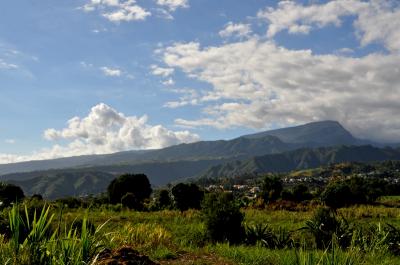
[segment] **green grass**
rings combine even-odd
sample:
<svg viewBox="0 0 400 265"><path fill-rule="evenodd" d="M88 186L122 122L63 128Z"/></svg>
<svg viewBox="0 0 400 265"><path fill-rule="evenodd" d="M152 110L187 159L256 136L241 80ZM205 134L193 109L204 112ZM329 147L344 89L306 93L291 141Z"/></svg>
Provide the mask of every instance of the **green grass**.
<svg viewBox="0 0 400 265"><path fill-rule="evenodd" d="M6 240L4 236L0 236L0 264L31 264L32 250L38 253L45 253L50 264L88 264L95 254L102 248L114 248L124 245L129 245L163 264L224 264L263 265L272 264L333 265L346 264L351 265L400 264L400 258L392 255L385 249L375 249L371 251L365 251L354 247L344 251L333 247L334 252L300 247L293 249L270 249L260 246L250 246L242 245L234 246L227 244L212 244L208 239L203 221L199 211L189 211L182 213L178 211L140 212L123 210L119 212L104 208L92 209L88 211L80 209L64 209L62 215L59 209L52 208L47 212L38 213L36 217L28 220L22 215L18 216L16 209L10 213L15 233L18 229L18 222L26 222L30 224L31 237L25 242L19 242L17 237ZM246 224L267 224L273 229L284 228L290 231L294 231L294 239L298 242L311 239L304 231L298 231L313 214L312 211L299 212L279 210L259 210L249 209L244 211ZM358 206L339 210L339 214L343 216L350 221L362 225L366 225L391 223L400 227L400 209L381 206ZM82 231L78 233L71 225L74 221L83 218L84 222ZM89 219L99 229L94 233L88 232L86 223Z"/></svg>

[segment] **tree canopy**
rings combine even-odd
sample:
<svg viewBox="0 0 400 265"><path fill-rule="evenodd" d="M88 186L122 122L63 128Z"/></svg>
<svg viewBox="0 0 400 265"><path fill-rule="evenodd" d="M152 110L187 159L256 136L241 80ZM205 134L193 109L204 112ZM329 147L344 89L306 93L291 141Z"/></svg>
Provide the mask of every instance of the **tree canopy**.
<svg viewBox="0 0 400 265"><path fill-rule="evenodd" d="M24 198L24 194L22 189L18 186L12 184L0 183L0 200L3 204L5 206L9 205L14 202L18 201Z"/></svg>
<svg viewBox="0 0 400 265"><path fill-rule="evenodd" d="M184 211L192 208L195 209L200 209L201 205L201 202L204 196L204 192L200 190L200 189L197 185L193 184L188 184L180 183L173 187L171 191L173 196L175 205L179 210Z"/></svg>
<svg viewBox="0 0 400 265"><path fill-rule="evenodd" d="M109 185L107 189L108 194L110 202L114 204L121 203L122 197L128 193L132 194L138 202L142 203L146 199L150 197L152 190L150 183L146 175L142 174L124 174L113 180Z"/></svg>

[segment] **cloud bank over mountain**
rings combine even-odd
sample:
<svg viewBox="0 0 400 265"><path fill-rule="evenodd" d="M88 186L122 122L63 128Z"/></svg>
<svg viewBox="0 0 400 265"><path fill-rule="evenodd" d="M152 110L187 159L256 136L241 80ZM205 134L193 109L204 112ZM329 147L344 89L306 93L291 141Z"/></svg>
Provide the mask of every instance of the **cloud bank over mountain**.
<svg viewBox="0 0 400 265"><path fill-rule="evenodd" d="M337 0L322 4L302 5L292 1L282 1L275 7L269 7L258 12L257 19L267 25L265 35L254 35L248 38L218 45L203 46L199 41L179 42L164 48L162 52L161 61L169 68L174 68L183 72L190 78L210 84L211 88L192 93L189 101L185 95L178 100L166 103L167 107L187 106L194 102L197 106L200 102L203 109L199 119L190 119L176 118L175 124L190 128L209 126L222 129L241 127L264 129L278 125L283 126L321 120L338 120L359 137L383 141L398 141L400 137L400 107L398 103L400 99L400 30L400 4L390 1L373 1L367 2ZM380 43L386 47L386 52L374 52L358 57L351 57L349 52L344 53L318 54L308 49L291 49L279 44L274 38L278 33L286 30L290 34L308 34L313 31L330 26L340 27L343 19L348 17L353 18L353 31L362 46L374 43ZM228 36L232 33L252 32L242 26L230 24L220 32L220 36Z"/></svg>

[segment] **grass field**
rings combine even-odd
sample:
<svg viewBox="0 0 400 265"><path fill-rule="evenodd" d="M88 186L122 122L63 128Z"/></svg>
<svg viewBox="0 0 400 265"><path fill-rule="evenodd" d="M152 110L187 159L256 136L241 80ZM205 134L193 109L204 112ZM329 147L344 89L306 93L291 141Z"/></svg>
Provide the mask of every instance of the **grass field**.
<svg viewBox="0 0 400 265"><path fill-rule="evenodd" d="M125 210L119 211L103 208L81 209L53 209L54 219L61 227L83 218L86 214L88 219L98 227L105 224L96 239L101 246L113 249L125 245L131 246L135 249L161 264L247 264L251 265L278 264L386 264L400 264L400 257L393 255L384 247L374 246L367 251L357 246L353 245L345 250L335 247L324 250L316 250L307 244L301 245L302 241L311 240L311 236L301 229L313 215L313 207L306 211L300 211L245 209L245 225L267 224L274 229L283 228L292 232L292 236L299 245L295 248L275 249L269 249L260 245L253 246L243 245L232 246L227 243L211 243L207 236L205 227L200 211L192 210L184 212L174 211L140 212ZM372 225L378 226L388 223L400 227L400 208L390 207L380 205L370 206L366 205L340 209L338 215L344 217L355 226ZM0 264L13 264L12 255L12 242L1 238L0 243ZM18 255L28 255L28 252L22 246ZM384 202L395 201L399 198L383 198ZM29 264L29 262L24 263L24 259L20 259L19 264ZM54 264L75 264L73 263L60 263L54 262Z"/></svg>

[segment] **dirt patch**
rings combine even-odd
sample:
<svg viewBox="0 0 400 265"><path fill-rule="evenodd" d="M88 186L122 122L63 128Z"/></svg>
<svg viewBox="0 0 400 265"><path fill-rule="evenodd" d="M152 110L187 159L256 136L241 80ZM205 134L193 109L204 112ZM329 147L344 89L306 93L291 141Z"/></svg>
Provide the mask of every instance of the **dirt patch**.
<svg viewBox="0 0 400 265"><path fill-rule="evenodd" d="M147 256L139 254L140 253L129 246L124 246L114 250L106 249L99 253L96 265L158 265L158 264L150 260Z"/></svg>
<svg viewBox="0 0 400 265"><path fill-rule="evenodd" d="M160 261L161 265L232 265L233 263L227 261L222 258L217 256L210 253L199 254L189 253L182 253L175 259L174 260L170 260Z"/></svg>

